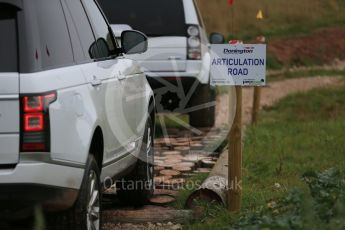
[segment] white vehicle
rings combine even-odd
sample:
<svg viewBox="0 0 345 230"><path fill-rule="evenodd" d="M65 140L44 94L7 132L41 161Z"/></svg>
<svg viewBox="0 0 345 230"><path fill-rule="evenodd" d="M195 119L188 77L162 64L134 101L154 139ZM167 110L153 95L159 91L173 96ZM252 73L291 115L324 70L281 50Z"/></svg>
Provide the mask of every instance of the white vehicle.
<svg viewBox="0 0 345 230"><path fill-rule="evenodd" d="M194 0L125 0L99 0L101 7L109 20L116 35L120 35L122 30L130 28L144 32L149 38L148 51L143 55L135 55L134 57L145 70L149 81L155 93L157 109L160 112L169 112L188 113L190 117L190 125L197 127L213 127L215 119L215 95L214 90L210 85L210 45L200 13ZM211 35L211 43L224 43L224 36L215 33Z"/></svg>
<svg viewBox="0 0 345 230"><path fill-rule="evenodd" d="M56 225L66 229L101 229L101 195L104 185L108 185L117 178L127 178L117 185L119 198L137 205L148 201L153 191L153 170L154 98L152 90L144 74L135 61L125 58L123 54L144 53L147 48L147 37L138 31L124 31L121 38L122 48L119 48L108 22L94 0L0 0L0 189L0 209L1 217L7 214L14 218L18 209L22 215L26 208L30 211L33 205L41 205L44 210L59 212L60 222ZM129 183L141 182L148 186L136 186L126 189Z"/></svg>

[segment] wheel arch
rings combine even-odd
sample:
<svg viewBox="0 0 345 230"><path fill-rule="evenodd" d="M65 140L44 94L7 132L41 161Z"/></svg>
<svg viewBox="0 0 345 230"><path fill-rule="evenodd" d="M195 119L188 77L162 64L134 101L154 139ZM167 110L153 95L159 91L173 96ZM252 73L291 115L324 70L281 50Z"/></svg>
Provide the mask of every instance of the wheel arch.
<svg viewBox="0 0 345 230"><path fill-rule="evenodd" d="M103 161L104 151L104 137L103 132L100 126L98 126L96 127L91 140L89 151L90 154L93 155L96 160L98 166L100 171L102 170Z"/></svg>
<svg viewBox="0 0 345 230"><path fill-rule="evenodd" d="M155 122L156 116L155 118L156 111L155 100L153 96L151 96L149 102L148 113L150 116L152 120L153 127L155 127Z"/></svg>

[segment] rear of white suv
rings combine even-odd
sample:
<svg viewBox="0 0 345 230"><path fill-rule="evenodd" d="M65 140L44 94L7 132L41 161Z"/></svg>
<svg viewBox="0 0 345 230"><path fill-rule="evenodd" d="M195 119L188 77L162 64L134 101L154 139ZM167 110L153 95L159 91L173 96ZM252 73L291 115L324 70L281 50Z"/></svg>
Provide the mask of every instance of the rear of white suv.
<svg viewBox="0 0 345 230"><path fill-rule="evenodd" d="M153 178L153 152L154 102L153 93L143 73L135 61L124 57L124 53L143 53L147 48L147 37L138 31L126 31L122 33L122 49L116 42L110 26L96 2L91 0L0 0L0 177L0 216L10 215L16 217L18 209L20 213L37 205L48 211L61 212L53 215L63 218L61 223L56 223L59 227L67 229L99 229L101 225L101 194L106 181L124 177L134 181L148 182L151 186ZM124 193L124 188L119 185L118 189L120 198L137 204L147 201L152 193L152 186L133 189Z"/></svg>
<svg viewBox="0 0 345 230"><path fill-rule="evenodd" d="M112 25L115 34L119 34L124 27L123 25L127 25L134 29L144 32L149 38L148 51L143 55L134 55L132 58L136 59L145 70L155 94L157 107L158 111L163 113L168 112L186 113L190 115L190 125L198 127L209 127L213 126L215 119L215 97L214 90L210 85L210 48L204 25L195 1L193 0L170 0L166 1L158 0L128 0L124 1L120 0L99 0L100 4Z"/></svg>

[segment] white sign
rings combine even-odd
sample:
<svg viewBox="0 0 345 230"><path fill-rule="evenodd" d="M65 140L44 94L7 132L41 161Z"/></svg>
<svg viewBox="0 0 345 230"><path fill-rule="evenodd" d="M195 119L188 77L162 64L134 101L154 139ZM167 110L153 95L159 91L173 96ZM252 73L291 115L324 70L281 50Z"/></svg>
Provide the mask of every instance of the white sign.
<svg viewBox="0 0 345 230"><path fill-rule="evenodd" d="M225 85L248 86L262 86L266 85L266 45L262 44L250 44L242 45L244 44L233 45L224 44L220 45L212 45L211 50L212 50L211 69L211 85Z"/></svg>

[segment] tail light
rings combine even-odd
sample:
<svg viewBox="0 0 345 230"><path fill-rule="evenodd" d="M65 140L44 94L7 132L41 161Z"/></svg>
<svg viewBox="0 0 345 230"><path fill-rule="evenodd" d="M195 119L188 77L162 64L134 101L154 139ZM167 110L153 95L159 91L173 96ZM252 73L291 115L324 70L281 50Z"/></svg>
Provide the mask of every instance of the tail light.
<svg viewBox="0 0 345 230"><path fill-rule="evenodd" d="M188 55L188 59L191 60L200 60L201 58L201 41L200 30L198 26L196 25L188 25L187 30L188 40L187 38Z"/></svg>
<svg viewBox="0 0 345 230"><path fill-rule="evenodd" d="M57 97L56 92L40 95L29 95L21 97L21 152L50 152L50 126L49 109L49 105L55 101Z"/></svg>

